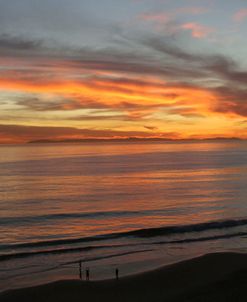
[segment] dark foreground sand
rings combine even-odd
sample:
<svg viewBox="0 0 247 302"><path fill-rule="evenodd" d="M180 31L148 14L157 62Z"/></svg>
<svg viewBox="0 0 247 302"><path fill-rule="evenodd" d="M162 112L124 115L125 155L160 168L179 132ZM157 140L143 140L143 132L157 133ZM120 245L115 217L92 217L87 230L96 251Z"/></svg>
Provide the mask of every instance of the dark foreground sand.
<svg viewBox="0 0 247 302"><path fill-rule="evenodd" d="M78 281L60 281L40 286L35 287L4 292L0 294L0 302L15 301L34 302L44 301L48 302L67 301L82 301L93 302L97 301L106 302L120 302L124 301L129 302L147 301L151 302L180 301L235 301L247 301L247 254L227 253L218 253L203 256L190 260L171 265L149 272L128 277L122 278L118 281L114 280L92 282Z"/></svg>

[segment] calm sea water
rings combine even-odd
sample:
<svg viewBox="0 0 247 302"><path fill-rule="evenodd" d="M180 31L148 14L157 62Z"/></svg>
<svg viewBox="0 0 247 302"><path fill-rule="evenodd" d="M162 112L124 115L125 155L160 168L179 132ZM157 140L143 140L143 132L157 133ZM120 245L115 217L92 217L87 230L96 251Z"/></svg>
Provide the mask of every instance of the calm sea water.
<svg viewBox="0 0 247 302"><path fill-rule="evenodd" d="M227 251L247 251L247 142L203 142L201 143L126 143L56 144L36 144L0 147L0 272L1 290L9 288L33 285L53 280L78 277L78 261L83 260L83 269L89 266L93 279L112 278L115 267L119 268L121 275L134 273L208 252Z"/></svg>

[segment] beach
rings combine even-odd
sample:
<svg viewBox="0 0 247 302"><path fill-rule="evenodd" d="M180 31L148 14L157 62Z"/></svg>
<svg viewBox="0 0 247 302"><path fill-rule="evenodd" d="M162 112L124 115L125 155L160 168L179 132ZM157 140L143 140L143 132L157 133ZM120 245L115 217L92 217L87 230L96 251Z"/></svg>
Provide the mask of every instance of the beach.
<svg viewBox="0 0 247 302"><path fill-rule="evenodd" d="M170 265L152 271L121 278L121 271L119 280L89 281L74 280L64 281L59 281L39 286L2 292L0 298L1 302L24 301L50 302L63 301L88 301L92 302L99 301L130 301L128 302L146 301L150 302L155 301L232 301L246 301L247 262L247 255L239 253L215 253L205 255Z"/></svg>

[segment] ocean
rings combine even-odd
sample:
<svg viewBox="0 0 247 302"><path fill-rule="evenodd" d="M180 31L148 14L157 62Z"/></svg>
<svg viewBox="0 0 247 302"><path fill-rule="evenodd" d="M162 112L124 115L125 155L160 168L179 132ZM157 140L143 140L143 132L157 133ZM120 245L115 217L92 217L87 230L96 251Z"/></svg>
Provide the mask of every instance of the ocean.
<svg viewBox="0 0 247 302"><path fill-rule="evenodd" d="M115 269L119 268L119 277L144 271L207 253L226 251L247 252L247 141L205 141L203 142L169 142L165 143L137 142L117 142L97 143L1 145L0 153L0 290L34 285L62 279L79 279L79 261L82 261L82 277L85 278L85 269L90 268L90 278L94 280L114 278Z"/></svg>

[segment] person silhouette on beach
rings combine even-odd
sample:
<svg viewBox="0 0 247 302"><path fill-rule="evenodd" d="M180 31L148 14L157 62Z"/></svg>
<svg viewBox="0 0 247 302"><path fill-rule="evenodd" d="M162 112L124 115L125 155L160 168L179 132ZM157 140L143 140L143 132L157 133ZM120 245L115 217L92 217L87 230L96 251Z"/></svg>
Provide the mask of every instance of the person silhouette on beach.
<svg viewBox="0 0 247 302"><path fill-rule="evenodd" d="M79 277L81 281L82 277L82 272L81 267L82 269L82 263L81 265L82 261L79 261Z"/></svg>
<svg viewBox="0 0 247 302"><path fill-rule="evenodd" d="M86 281L89 281L89 268L87 268L86 271Z"/></svg>
<svg viewBox="0 0 247 302"><path fill-rule="evenodd" d="M116 278L117 281L119 278L119 272L118 268L116 268L115 272Z"/></svg>

